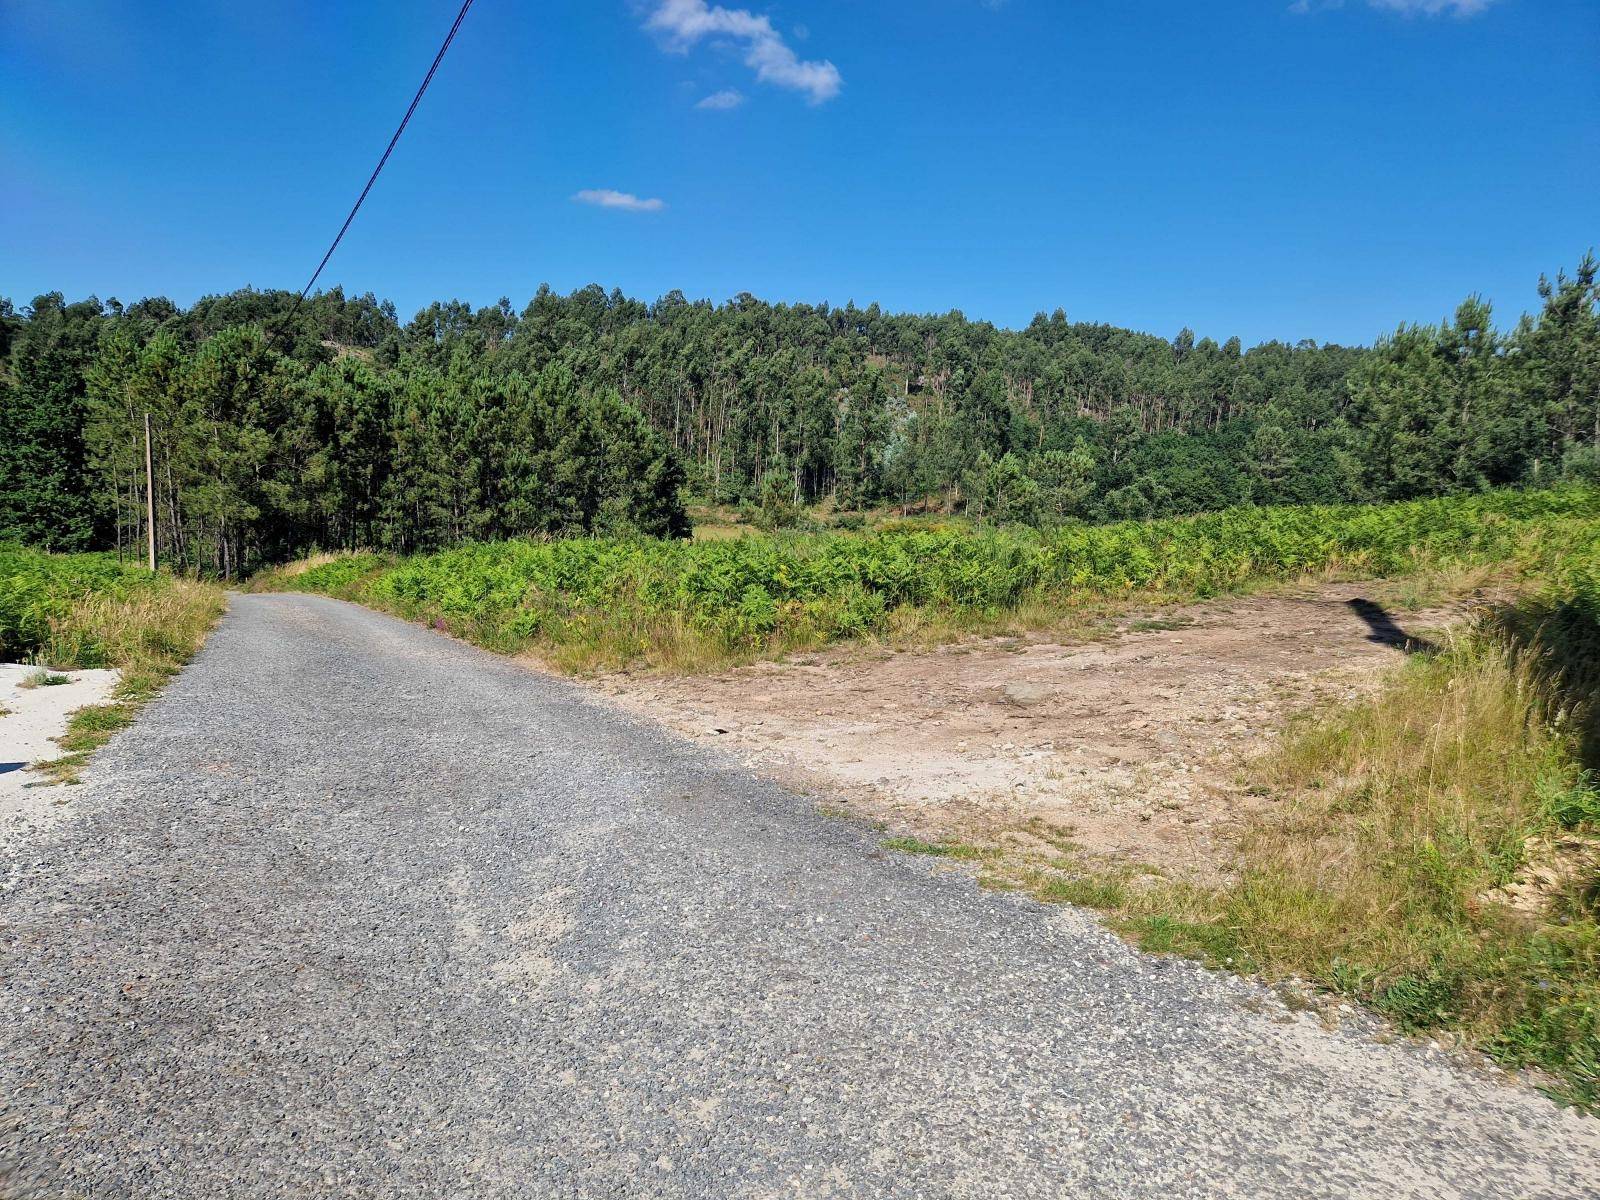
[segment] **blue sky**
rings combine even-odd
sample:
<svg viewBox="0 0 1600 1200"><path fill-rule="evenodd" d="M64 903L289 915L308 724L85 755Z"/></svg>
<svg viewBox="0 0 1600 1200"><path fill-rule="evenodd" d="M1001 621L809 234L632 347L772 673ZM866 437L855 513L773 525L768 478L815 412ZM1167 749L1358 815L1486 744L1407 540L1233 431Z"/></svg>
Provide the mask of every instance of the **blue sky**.
<svg viewBox="0 0 1600 1200"><path fill-rule="evenodd" d="M1600 6L1592 0L1269 0L1195 4L1166 0L751 0L744 8L691 0L478 0L411 128L322 281L394 299L405 317L432 298L525 302L542 280L563 291L594 281L649 300L675 287L694 297L879 302L891 310L961 311L1011 326L1049 309L1169 335L1187 323L1202 335L1364 342L1406 320L1437 320L1473 290L1493 299L1503 324L1536 302L1534 283L1600 242ZM42 290L124 299L163 293L180 302L239 286L299 288L344 216L455 14L456 0L237 3L232 0L0 0L0 293L23 303Z"/></svg>

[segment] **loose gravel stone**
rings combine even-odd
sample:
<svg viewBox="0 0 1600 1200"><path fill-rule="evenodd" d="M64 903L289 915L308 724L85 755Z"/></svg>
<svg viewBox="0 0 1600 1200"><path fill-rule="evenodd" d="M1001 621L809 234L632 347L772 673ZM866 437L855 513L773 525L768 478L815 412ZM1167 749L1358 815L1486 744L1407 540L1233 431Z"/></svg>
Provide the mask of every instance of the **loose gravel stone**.
<svg viewBox="0 0 1600 1200"><path fill-rule="evenodd" d="M0 983L0 1195L107 1197L1100 1197L1578 1197L1600 1192L1600 1124L1419 1047L1293 1018L1266 988L1130 951L1086 914L983 892L935 863L882 853L869 832L817 816L809 804L705 749L586 700L582 690L420 629L320 597L243 596L195 662L98 759L62 823L10 849L0 910L6 969Z"/></svg>

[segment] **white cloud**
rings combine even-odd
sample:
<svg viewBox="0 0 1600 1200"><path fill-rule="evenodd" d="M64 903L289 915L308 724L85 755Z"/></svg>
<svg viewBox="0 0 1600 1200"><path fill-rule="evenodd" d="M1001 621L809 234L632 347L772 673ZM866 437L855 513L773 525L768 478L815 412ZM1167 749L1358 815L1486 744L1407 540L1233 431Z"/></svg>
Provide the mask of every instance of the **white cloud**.
<svg viewBox="0 0 1600 1200"><path fill-rule="evenodd" d="M696 108L703 110L725 111L739 107L744 103L745 97L739 91L731 89L725 89L706 96L696 104Z"/></svg>
<svg viewBox="0 0 1600 1200"><path fill-rule="evenodd" d="M1487 10L1497 0L1366 0L1369 7L1410 16L1433 16L1446 15L1464 18L1477 15ZM1288 9L1297 14L1305 14L1343 7L1344 0L1293 0Z"/></svg>
<svg viewBox="0 0 1600 1200"><path fill-rule="evenodd" d="M1445 14L1461 17L1476 15L1488 9L1495 0L1367 0L1372 7L1411 15L1426 15L1431 16Z"/></svg>
<svg viewBox="0 0 1600 1200"><path fill-rule="evenodd" d="M759 81L805 93L811 104L820 104L837 96L843 85L842 76L830 61L802 61L773 26L769 17L756 15L745 9L729 9L708 4L706 0L657 0L646 21L646 28L663 35L674 50L685 52L706 38L726 38L742 45L745 64L754 70Z"/></svg>
<svg viewBox="0 0 1600 1200"><path fill-rule="evenodd" d="M610 189L587 189L577 192L572 198L573 202L631 212L659 212L666 207L665 202L657 198L642 199L635 195Z"/></svg>

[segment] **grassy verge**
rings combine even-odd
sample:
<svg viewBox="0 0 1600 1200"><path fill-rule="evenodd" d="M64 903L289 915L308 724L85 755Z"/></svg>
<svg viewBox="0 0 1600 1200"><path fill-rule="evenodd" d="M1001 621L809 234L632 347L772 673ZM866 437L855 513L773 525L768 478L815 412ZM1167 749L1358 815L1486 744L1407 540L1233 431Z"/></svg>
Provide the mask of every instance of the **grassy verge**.
<svg viewBox="0 0 1600 1200"><path fill-rule="evenodd" d="M1600 492L1569 490L1539 493L1502 493L1391 505L1237 510L1194 518L1065 528L1051 533L892 524L870 532L775 535L690 543L600 540L480 544L402 560L375 555L327 556L264 574L253 585L260 590L303 590L337 596L431 624L500 652L532 651L557 668L580 672L639 664L672 672L702 671L859 637L921 642L1044 626L1111 605L1209 597L1323 572L1394 576L1482 567L1537 572L1600 545Z"/></svg>
<svg viewBox="0 0 1600 1200"><path fill-rule="evenodd" d="M32 767L55 782L73 783L92 752L125 726L197 650L226 604L220 587L121 565L107 555L58 555L8 549L0 551L0 647L7 657L26 658L53 669L116 667L122 674L110 702L76 709L58 742L65 754Z"/></svg>
<svg viewBox="0 0 1600 1200"><path fill-rule="evenodd" d="M1344 710L1303 719L1270 755L1250 767L1255 788L1275 800L1243 833L1232 883L1208 890L1076 859L1067 833L1033 830L1060 853L1020 855L1002 848L891 838L890 848L978 861L988 883L1105 911L1114 926L1148 950L1189 955L1220 967L1303 981L1368 1004L1409 1032L1439 1034L1481 1048L1506 1065L1537 1068L1552 1077L1551 1093L1562 1101L1600 1112L1600 777L1594 772L1600 729L1600 580L1579 570L1556 594L1486 617L1436 653L1415 657L1373 699Z"/></svg>

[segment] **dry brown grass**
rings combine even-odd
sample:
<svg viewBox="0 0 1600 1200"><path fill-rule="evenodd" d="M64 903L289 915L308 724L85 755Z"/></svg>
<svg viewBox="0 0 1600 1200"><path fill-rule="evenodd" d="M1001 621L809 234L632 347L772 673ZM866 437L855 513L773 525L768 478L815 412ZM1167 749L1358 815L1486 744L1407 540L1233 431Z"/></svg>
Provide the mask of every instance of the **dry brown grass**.
<svg viewBox="0 0 1600 1200"><path fill-rule="evenodd" d="M585 613L562 624L563 637L546 640L523 652L523 656L562 673L587 676L644 660L651 669L669 674L704 674L762 657L754 647L746 656L731 650L716 636L695 626L680 613L642 615L629 608L627 616L603 621L589 620ZM806 640L791 638L779 654L808 648Z"/></svg>
<svg viewBox="0 0 1600 1200"><path fill-rule="evenodd" d="M52 620L50 639L41 655L55 665L108 665L120 668L126 676L165 669L192 656L225 606L222 590L214 584L173 578L160 586L140 589L126 596L90 595L76 602L65 616Z"/></svg>
<svg viewBox="0 0 1600 1200"><path fill-rule="evenodd" d="M1570 736L1549 715L1532 671L1505 647L1456 644L1437 661L1415 663L1373 701L1330 719L1305 719L1256 771L1258 781L1284 802L1279 811L1254 825L1240 850L1248 872L1245 888L1263 935L1262 952L1286 967L1323 954L1334 941L1347 956L1383 963L1388 971L1404 973L1429 962L1431 947L1416 938L1413 917L1473 918L1478 895L1517 867L1524 838L1541 823L1542 793L1553 782L1575 782Z"/></svg>
<svg viewBox="0 0 1600 1200"><path fill-rule="evenodd" d="M126 596L91 595L78 601L64 616L52 620L50 639L40 656L55 666L114 666L123 672L110 702L81 708L72 714L67 730L57 741L66 754L31 768L61 783L75 783L90 754L133 720L139 709L196 653L226 604L222 589L213 584L179 579L163 579L158 586L140 589Z"/></svg>
<svg viewBox="0 0 1600 1200"><path fill-rule="evenodd" d="M281 576L292 578L316 567L329 563L346 556L343 552L318 552L275 568Z"/></svg>
<svg viewBox="0 0 1600 1200"><path fill-rule="evenodd" d="M719 631L700 628L682 613L643 613L637 606L620 605L615 614L581 614L560 624L559 636L547 636L528 649L500 645L492 634L480 635L464 623L459 631L468 638L496 649L511 650L556 671L579 676L639 667L664 675L709 674L760 661L813 652L838 643L827 630L790 622L780 633L741 646L729 646ZM927 649L967 640L1048 630L1059 640L1080 640L1110 631L1117 616L1129 610L1130 601L1087 596L1067 598L1031 598L1016 608L990 614L909 607L891 610L882 629L854 637L849 643L861 652L882 646L900 649ZM1140 610L1185 600L1143 594L1137 599Z"/></svg>
<svg viewBox="0 0 1600 1200"><path fill-rule="evenodd" d="M1206 926L1230 931L1243 956L1271 974L1298 974L1366 1000L1411 1029L1450 1028L1511 1062L1536 1064L1560 1075L1567 1097L1594 1106L1600 1094L1600 928L1589 892L1595 881L1571 878L1565 894L1549 896L1544 910L1520 911L1491 899L1522 871L1529 848L1571 819L1563 813L1593 811L1593 787L1580 762L1578 717L1548 687L1548 664L1482 633L1449 644L1437 657L1413 662L1382 695L1346 713L1302 724L1260 768L1257 778L1281 800L1280 810L1255 823L1241 846L1241 880L1235 888L1202 901Z"/></svg>

